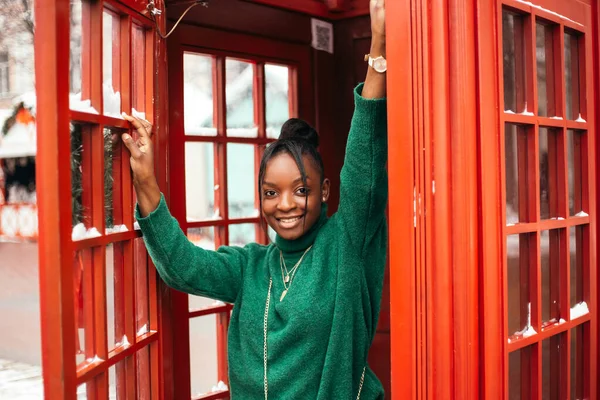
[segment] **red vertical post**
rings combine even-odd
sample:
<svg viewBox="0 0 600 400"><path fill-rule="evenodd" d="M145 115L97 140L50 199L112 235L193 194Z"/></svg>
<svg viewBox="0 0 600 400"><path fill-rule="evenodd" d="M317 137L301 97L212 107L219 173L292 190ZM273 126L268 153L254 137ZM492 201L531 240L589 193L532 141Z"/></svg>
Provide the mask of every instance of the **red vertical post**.
<svg viewBox="0 0 600 400"><path fill-rule="evenodd" d="M42 364L44 375L44 397L48 399L76 399L75 335L74 322L72 261L73 251L71 240L71 198L70 153L69 120L69 32L70 22L68 0L39 0L34 3L36 33L34 41L36 74L37 104L37 141L38 145L36 177L38 193L40 301L42 352Z"/></svg>
<svg viewBox="0 0 600 400"><path fill-rule="evenodd" d="M452 160L452 214L453 218L452 231L452 257L454 304L454 364L455 398L464 400L479 398L479 365L478 268L478 235L477 166L476 63L475 52L476 48L475 3L458 0L450 0L448 5L450 33L449 44L450 57L449 62L450 70L450 129Z"/></svg>
<svg viewBox="0 0 600 400"><path fill-rule="evenodd" d="M392 380L392 393L400 399L416 399L417 387L417 355L415 330L416 326L416 309L414 264L415 260L414 249L415 244L413 220L413 200L414 182L412 121L413 103L411 90L412 76L411 56L414 43L410 40L411 12L410 1L393 1L387 3L386 10L387 18L396 22L387 26L388 43L387 56L389 62L388 81L388 103L389 157L389 211L390 287L395 288L390 293L391 370ZM396 110L405 110L401 114Z"/></svg>

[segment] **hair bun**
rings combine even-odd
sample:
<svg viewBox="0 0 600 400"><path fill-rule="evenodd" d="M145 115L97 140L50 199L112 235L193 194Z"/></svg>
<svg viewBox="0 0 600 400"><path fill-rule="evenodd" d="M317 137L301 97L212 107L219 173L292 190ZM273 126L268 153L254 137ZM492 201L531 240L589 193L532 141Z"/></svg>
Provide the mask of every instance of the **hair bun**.
<svg viewBox="0 0 600 400"><path fill-rule="evenodd" d="M281 129L279 139L304 140L308 142L316 148L319 146L319 136L316 130L304 120L296 118L291 118L285 122Z"/></svg>

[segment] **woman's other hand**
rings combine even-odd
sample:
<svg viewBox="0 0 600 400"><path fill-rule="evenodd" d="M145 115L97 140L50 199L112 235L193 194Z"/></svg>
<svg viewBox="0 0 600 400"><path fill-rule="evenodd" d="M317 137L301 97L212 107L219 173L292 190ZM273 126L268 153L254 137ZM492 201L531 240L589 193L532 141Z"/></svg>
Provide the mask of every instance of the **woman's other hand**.
<svg viewBox="0 0 600 400"><path fill-rule="evenodd" d="M153 148L151 137L152 130L152 126L148 121L123 113L122 115L124 119L130 122L139 135L137 142L133 137L126 133L122 135L122 139L125 145L129 150L131 155L130 160L131 168L133 172L133 180L136 185L152 181L154 178L154 171Z"/></svg>
<svg viewBox="0 0 600 400"><path fill-rule="evenodd" d="M373 38L385 39L386 34L385 29L385 0L370 0L370 11L371 25Z"/></svg>
<svg viewBox="0 0 600 400"><path fill-rule="evenodd" d="M153 146L151 138L152 130L152 126L148 121L131 116L123 113L123 118L131 123L139 135L139 139L135 140L128 134L123 134L122 139L125 145L130 150L130 163L133 174L133 181L136 192L138 205L141 216L145 217L158 207L161 197L161 193L154 172Z"/></svg>

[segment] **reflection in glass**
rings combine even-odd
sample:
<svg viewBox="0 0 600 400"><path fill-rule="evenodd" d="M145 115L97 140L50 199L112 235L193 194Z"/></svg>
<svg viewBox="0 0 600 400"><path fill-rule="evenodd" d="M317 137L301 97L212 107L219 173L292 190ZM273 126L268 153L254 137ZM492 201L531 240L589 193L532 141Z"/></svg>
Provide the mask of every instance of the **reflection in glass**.
<svg viewBox="0 0 600 400"><path fill-rule="evenodd" d="M530 234L522 234L518 235L508 235L506 239L507 269L508 311L508 332L509 336L515 335L520 336L524 335L531 326L530 279L530 269L535 267L535 263L531 263L530 242Z"/></svg>
<svg viewBox="0 0 600 400"><path fill-rule="evenodd" d="M91 84L89 51L83 52L84 48L89 49L90 37L90 24L82 25L82 0L70 0L70 16L71 20L70 33L70 53L69 76L70 87L69 106L71 110L94 113L98 113L97 109L93 109L90 98Z"/></svg>
<svg viewBox="0 0 600 400"><path fill-rule="evenodd" d="M187 228L187 236L190 241L195 245L204 249L209 250L216 250L215 246L214 227L204 227L200 228Z"/></svg>
<svg viewBox="0 0 600 400"><path fill-rule="evenodd" d="M560 316L559 298L560 292L560 262L562 261L560 251L560 234L559 230L543 230L540 234L541 268L542 319L543 325L559 322Z"/></svg>
<svg viewBox="0 0 600 400"><path fill-rule="evenodd" d="M259 213L255 204L255 173L254 169L255 161L255 147L252 145L229 143L227 146L227 166L228 186L229 218L252 217L257 217Z"/></svg>
<svg viewBox="0 0 600 400"><path fill-rule="evenodd" d="M191 392L192 398L211 391L212 387L218 382L217 359L217 340L216 336L217 328L216 320L217 316L211 315L194 318L190 319L189 326L190 364Z"/></svg>
<svg viewBox="0 0 600 400"><path fill-rule="evenodd" d="M561 365L561 342L563 342L563 334L554 336L542 341L542 400L560 400L560 395L561 383L563 379L561 379L561 373L563 369Z"/></svg>
<svg viewBox="0 0 600 400"><path fill-rule="evenodd" d="M91 148L91 126L72 123L70 127L71 157L71 179L73 240L78 240L101 235L98 231L91 226L91 156L90 152Z"/></svg>
<svg viewBox="0 0 600 400"><path fill-rule="evenodd" d="M558 201L559 192L558 185L558 175L557 171L559 164L558 156L559 152L558 139L558 132L549 128L539 127L539 145L540 199L540 219L546 219L559 216Z"/></svg>
<svg viewBox="0 0 600 400"><path fill-rule="evenodd" d="M267 64L265 66L265 81L266 91L265 95L266 101L266 134L268 138L278 139L283 124L289 117L289 67Z"/></svg>
<svg viewBox="0 0 600 400"><path fill-rule="evenodd" d="M114 17L112 13L105 11L103 13L103 47L102 51L103 63L102 75L103 89L103 100L104 114L113 117L120 118L121 108L121 97L119 89L120 83L120 27L118 18Z"/></svg>
<svg viewBox="0 0 600 400"><path fill-rule="evenodd" d="M583 248L584 242L584 233L586 228L583 226L569 228L570 267L570 306L571 308L584 301L583 284L583 262L584 252Z"/></svg>
<svg viewBox="0 0 600 400"><path fill-rule="evenodd" d="M567 119L576 120L581 118L580 104L579 99L580 94L579 65L579 45L577 36L565 32L564 39L565 75L566 95L566 113Z"/></svg>
<svg viewBox="0 0 600 400"><path fill-rule="evenodd" d="M185 173L186 195L186 213L188 221L197 221L215 218L220 218L219 208L215 208L215 193L217 189L214 182L214 145L210 143L185 142Z"/></svg>
<svg viewBox="0 0 600 400"><path fill-rule="evenodd" d="M132 53L132 113L137 116L146 119L146 87L147 83L146 74L146 31L141 27L134 24L132 31L132 49L134 50ZM184 108L185 106L185 101L186 87L184 82ZM186 76L184 66L184 80Z"/></svg>
<svg viewBox="0 0 600 400"><path fill-rule="evenodd" d="M137 366L136 364L137 398L143 400L151 399L152 397L150 382L150 375L151 355L149 346L146 346L137 352L137 358L136 356Z"/></svg>
<svg viewBox="0 0 600 400"><path fill-rule="evenodd" d="M217 133L214 123L213 80L213 58L209 56L186 52L183 57L184 67L184 127L186 135L207 136L215 136Z"/></svg>
<svg viewBox="0 0 600 400"><path fill-rule="evenodd" d="M150 317L149 319L150 311L150 292L148 268L148 258L143 238L135 238L133 244L133 254L135 277L135 284L136 290L135 294L136 298L136 336L140 336L146 333L150 330Z"/></svg>
<svg viewBox="0 0 600 400"><path fill-rule="evenodd" d="M571 384L571 390L570 399L584 399L584 380L585 375L584 362L585 358L588 354L589 350L584 342L584 328L587 324L581 325L571 330L571 355L570 362Z"/></svg>
<svg viewBox="0 0 600 400"><path fill-rule="evenodd" d="M505 126L505 161L506 187L506 222L508 226L520 222L527 222L529 213L528 190L529 160L527 128L521 126L507 123Z"/></svg>
<svg viewBox="0 0 600 400"><path fill-rule="evenodd" d="M257 137L258 131L256 127L254 115L254 98L253 94L254 82L254 64L229 58L226 61L226 93L227 135L238 137Z"/></svg>
<svg viewBox="0 0 600 400"><path fill-rule="evenodd" d="M85 249L74 252L72 261L73 273L74 305L76 352L76 362L79 366L88 359L92 359L95 355L93 337L93 318L94 314L93 301L89 301L93 295L93 288L90 284L93 272L92 263L92 249Z"/></svg>
<svg viewBox="0 0 600 400"><path fill-rule="evenodd" d="M509 375L508 379L509 383L508 387L509 393L508 400L522 400L529 399L533 388L531 382L531 371L533 366L532 359L532 345L509 353Z"/></svg>
<svg viewBox="0 0 600 400"><path fill-rule="evenodd" d="M256 242L256 224L237 224L229 226L229 245L242 247L250 243Z"/></svg>
<svg viewBox="0 0 600 400"><path fill-rule="evenodd" d="M536 25L536 47L538 102L538 116L551 117L558 115L555 105L555 98L556 92L560 90L555 87L553 56L553 27L538 22Z"/></svg>
<svg viewBox="0 0 600 400"><path fill-rule="evenodd" d="M504 106L504 110L510 111L518 113L527 112L526 85L527 79L525 62L524 17L517 15L506 10L503 10L502 18L503 56Z"/></svg>
<svg viewBox="0 0 600 400"><path fill-rule="evenodd" d="M584 133L568 129L567 134L568 178L569 204L569 213L571 216L576 215L584 211L583 206L583 195L584 181L582 176L584 163L584 152L582 146L585 139Z"/></svg>

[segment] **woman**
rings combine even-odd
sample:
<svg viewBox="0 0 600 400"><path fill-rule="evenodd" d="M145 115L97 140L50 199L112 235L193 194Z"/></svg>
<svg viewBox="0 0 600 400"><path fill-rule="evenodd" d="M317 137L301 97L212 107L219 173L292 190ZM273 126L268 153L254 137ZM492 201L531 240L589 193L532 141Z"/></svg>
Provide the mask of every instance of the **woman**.
<svg viewBox="0 0 600 400"><path fill-rule="evenodd" d="M386 134L385 72L377 72L370 66L365 82L354 90L356 107L348 140L346 157L341 176L340 210L329 219L326 215L330 184L324 177L322 160L317 151L318 137L315 131L303 121L292 119L284 125L280 139L267 148L261 164L258 183L263 217L277 235L275 243L267 246L252 243L242 248L225 246L215 251L206 251L189 242L168 210L154 177L149 123L126 116L141 136L137 143L127 134L122 137L131 154L131 164L138 201L136 213L149 252L165 282L176 289L234 304L228 336L229 372L232 399L383 399L383 386L365 362L376 329L382 290L386 251L385 207L387 199L387 182L385 168L387 155ZM385 56L385 0L370 0L372 32L371 57Z"/></svg>

